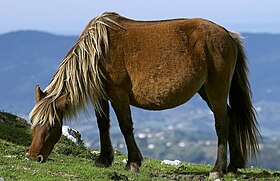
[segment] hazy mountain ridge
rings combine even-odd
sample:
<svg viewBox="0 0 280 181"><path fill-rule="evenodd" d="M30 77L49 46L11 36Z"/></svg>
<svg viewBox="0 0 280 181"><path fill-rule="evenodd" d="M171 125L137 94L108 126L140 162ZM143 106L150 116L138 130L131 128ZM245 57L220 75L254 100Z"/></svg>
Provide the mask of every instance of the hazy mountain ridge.
<svg viewBox="0 0 280 181"><path fill-rule="evenodd" d="M43 88L48 84L57 67L70 48L76 41L77 37L71 36L60 36L42 32L34 31L19 31L0 35L0 60L1 64L0 71L0 81L3 86L0 86L0 101L1 99L0 109L5 109L17 114L28 114L34 103L34 86L39 83Z"/></svg>
<svg viewBox="0 0 280 181"><path fill-rule="evenodd" d="M241 35L244 37L245 47L246 48L249 61L249 65L251 78L251 83L255 102L264 101L280 102L280 98L279 94L280 88L279 84L280 80L280 75L279 71L280 63L280 35L274 34L259 34L245 33Z"/></svg>

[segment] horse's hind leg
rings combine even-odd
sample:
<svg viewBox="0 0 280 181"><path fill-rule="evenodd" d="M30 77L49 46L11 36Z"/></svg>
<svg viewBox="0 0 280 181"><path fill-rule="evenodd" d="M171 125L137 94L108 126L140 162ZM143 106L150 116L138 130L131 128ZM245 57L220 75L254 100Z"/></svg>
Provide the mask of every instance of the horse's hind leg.
<svg viewBox="0 0 280 181"><path fill-rule="evenodd" d="M105 100L101 102L101 106L103 111L102 113L95 112L97 119L98 126L99 130L100 138L101 152L99 158L95 161L95 165L98 167L107 167L111 166L114 159L114 153L111 142L110 137L109 129L110 127L109 108L109 104L108 101L105 101Z"/></svg>
<svg viewBox="0 0 280 181"><path fill-rule="evenodd" d="M140 168L142 160L143 159L140 151L137 145L134 137L133 128L133 124L131 116L130 105L129 99L128 95L124 90L115 88L114 92L115 93L110 96L112 105L117 117L121 131L125 139L126 145L127 145L128 155L128 161L126 166L126 170L130 170L135 172L139 172L139 168Z"/></svg>
<svg viewBox="0 0 280 181"><path fill-rule="evenodd" d="M213 111L215 119L215 126L218 139L217 158L215 165L210 174L209 178L212 179L218 178L222 176L226 171L227 165L227 145L228 135L229 121L229 117L227 113L227 99L228 89L222 89L222 86L216 87L212 87L208 84L206 84L199 92L200 96L205 100L212 111ZM218 84L211 84L214 85L220 85Z"/></svg>
<svg viewBox="0 0 280 181"><path fill-rule="evenodd" d="M230 156L230 163L227 169L227 172L236 173L238 168L243 168L245 164L245 161L242 155L240 146L238 143L238 138L236 134L236 127L234 123L233 112L232 114L231 109L229 105L227 105L227 115L226 119L231 119L226 121L230 121L229 126L228 137ZM213 111L207 95L203 86L198 92L201 97L207 104L209 108Z"/></svg>

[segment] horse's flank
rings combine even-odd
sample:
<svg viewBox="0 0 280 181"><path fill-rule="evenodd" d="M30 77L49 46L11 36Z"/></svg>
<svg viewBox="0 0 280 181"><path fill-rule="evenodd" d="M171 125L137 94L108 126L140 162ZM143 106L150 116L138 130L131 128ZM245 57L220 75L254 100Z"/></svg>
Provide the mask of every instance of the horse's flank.
<svg viewBox="0 0 280 181"><path fill-rule="evenodd" d="M64 112L63 117L70 118L77 115L77 111L81 109L86 110L88 99L91 102L96 110L101 113L102 111L100 107L100 100L106 98L106 96L101 78L105 78L99 68L99 64L106 55L108 48L108 38L107 27L117 27L121 28L121 26L110 18L111 15L117 15L114 13L103 13L103 14L93 19L85 28L77 41L63 60L59 66L49 85L48 85L44 91L46 96L36 104L30 114L30 118L33 127L39 124L43 124L48 120L52 125L55 118L59 119L55 102L62 94L69 93L69 103L67 108Z"/></svg>

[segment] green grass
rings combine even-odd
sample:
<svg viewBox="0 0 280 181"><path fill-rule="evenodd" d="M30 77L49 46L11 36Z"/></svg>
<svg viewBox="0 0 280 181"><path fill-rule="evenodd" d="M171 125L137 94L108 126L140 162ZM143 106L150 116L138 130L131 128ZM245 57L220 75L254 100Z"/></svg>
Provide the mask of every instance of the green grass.
<svg viewBox="0 0 280 181"><path fill-rule="evenodd" d="M213 166L188 163L183 163L178 166L162 165L160 160L154 160L146 158L143 163L140 173L133 173L125 170L125 165L122 161L128 157L116 151L116 157L115 164L109 168L96 168L93 164L98 155L92 154L90 149L86 148L81 144L77 145L63 137L56 146L48 161L42 164L25 160L25 155L26 147L31 143L30 127L23 124L13 124L13 120L18 119L9 114L5 113L11 123L0 123L0 178L4 178L5 181L14 180L70 180L147 180L208 180L208 174L212 167ZM253 169L242 169L240 175L225 175L224 180L280 180L280 172L274 172L256 168Z"/></svg>

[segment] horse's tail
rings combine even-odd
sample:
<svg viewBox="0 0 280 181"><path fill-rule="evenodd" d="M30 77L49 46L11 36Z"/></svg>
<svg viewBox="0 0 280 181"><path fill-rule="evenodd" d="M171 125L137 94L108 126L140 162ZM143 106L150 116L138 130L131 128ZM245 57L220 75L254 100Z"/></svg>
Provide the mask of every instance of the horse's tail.
<svg viewBox="0 0 280 181"><path fill-rule="evenodd" d="M230 32L231 36L234 40L238 50L238 53L236 65L232 80L229 97L229 102L231 110L231 124L229 125L234 125L236 133L235 141L238 145L235 146L239 147L244 161L244 167L248 159L248 157L252 156L256 159L256 154L259 151L258 138L260 135L258 129L258 124L255 113L255 110L252 105L251 96L251 90L250 85L248 79L248 69L247 65L245 52L242 44L242 40L237 33Z"/></svg>

